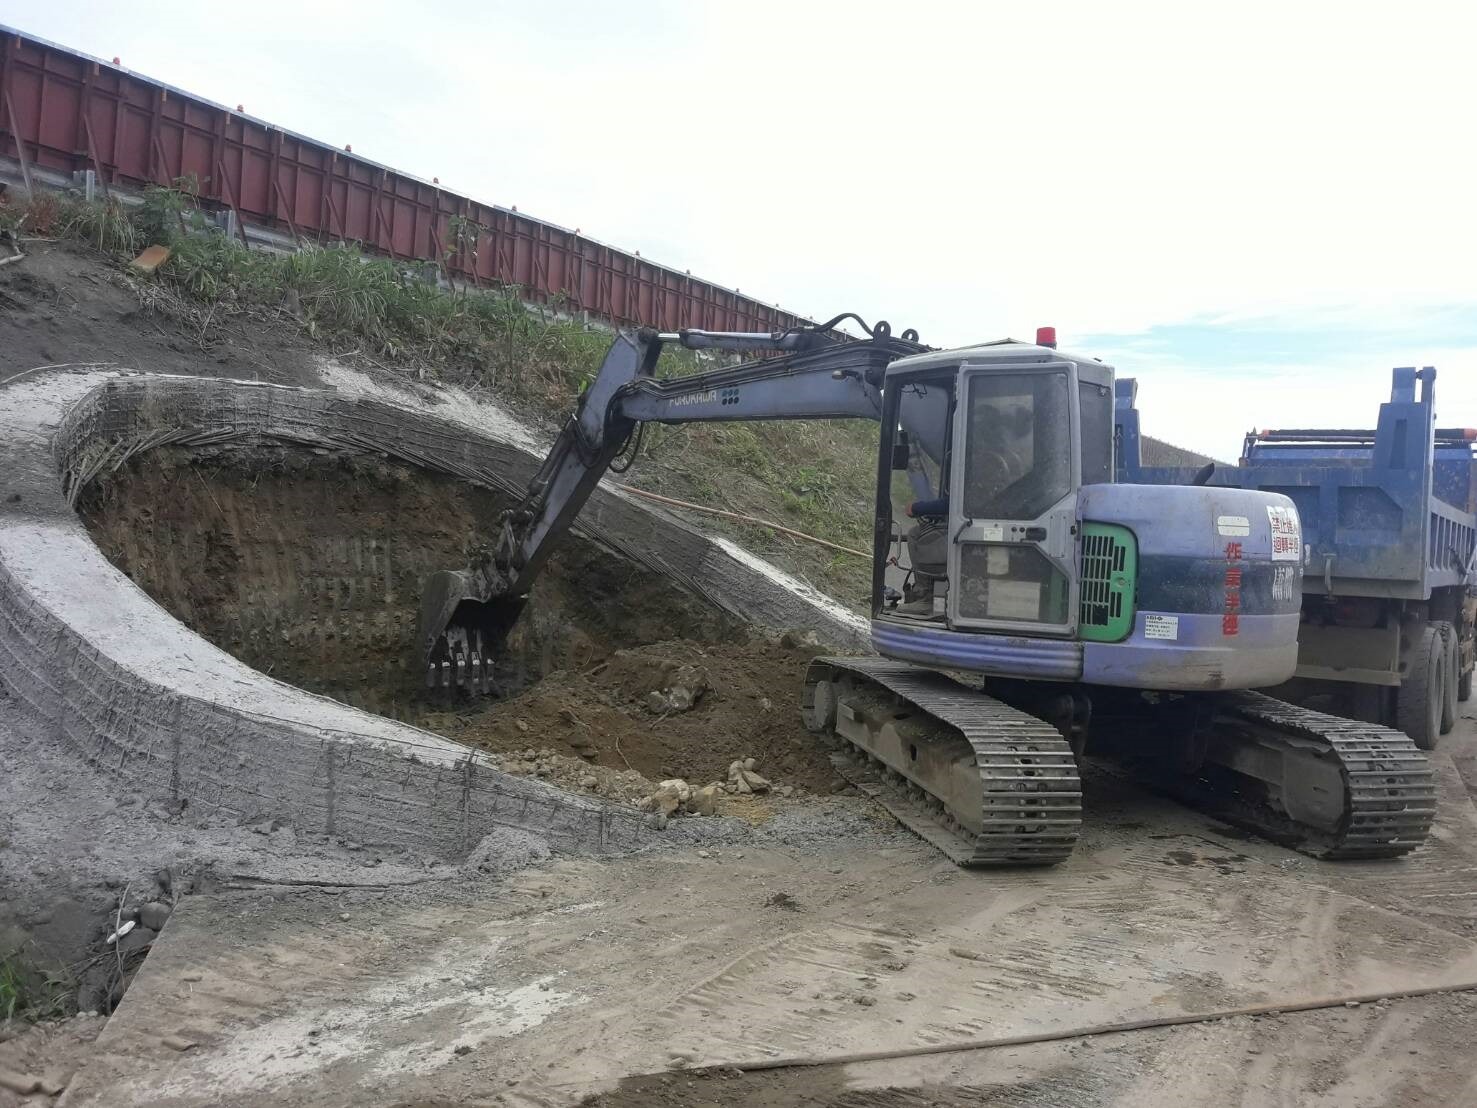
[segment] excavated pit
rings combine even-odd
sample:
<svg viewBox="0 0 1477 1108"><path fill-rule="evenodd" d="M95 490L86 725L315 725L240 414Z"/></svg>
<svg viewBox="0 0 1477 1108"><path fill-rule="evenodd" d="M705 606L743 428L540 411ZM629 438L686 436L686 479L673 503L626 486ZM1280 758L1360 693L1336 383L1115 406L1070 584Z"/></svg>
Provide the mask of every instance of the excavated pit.
<svg viewBox="0 0 1477 1108"><path fill-rule="evenodd" d="M109 559L184 624L249 665L295 685L393 718L412 719L432 703L423 693L415 637L421 585L435 570L466 567L474 547L494 534L498 515L511 498L452 478L379 458L323 455L288 447L196 454L176 449L153 450L89 487L78 506L89 532ZM538 584L534 602L510 640L499 670L511 692L558 669L590 666L619 648L679 638L718 642L744 636L741 622L589 540L572 538L554 558Z"/></svg>
<svg viewBox="0 0 1477 1108"><path fill-rule="evenodd" d="M643 783L578 772L579 764L659 778L722 779L730 760L754 756L776 780L814 790L835 782L826 754L799 724L794 704L810 652L788 648L663 576L586 537L570 536L547 568L497 670L506 701L425 691L417 659L416 624L421 585L436 570L466 566L474 549L494 534L498 513L512 502L507 494L384 457L260 443L215 449L157 448L90 482L77 502L78 512L102 552L167 611L201 636L257 670L302 688L508 756L503 764L518 774L542 769L559 783L629 801ZM690 713L652 713L645 700L676 666L696 663L712 686ZM565 755L564 772L553 771L529 750Z"/></svg>

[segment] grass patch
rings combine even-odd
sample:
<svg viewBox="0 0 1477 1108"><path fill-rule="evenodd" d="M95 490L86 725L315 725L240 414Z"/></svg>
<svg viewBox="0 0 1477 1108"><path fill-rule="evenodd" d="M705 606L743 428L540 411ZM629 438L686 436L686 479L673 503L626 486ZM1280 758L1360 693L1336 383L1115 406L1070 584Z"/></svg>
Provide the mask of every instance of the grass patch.
<svg viewBox="0 0 1477 1108"><path fill-rule="evenodd" d="M0 1022L12 1019L23 1019L34 1022L40 1020L58 1018L66 1014L71 985L64 974L46 971L16 952L0 956Z"/></svg>
<svg viewBox="0 0 1477 1108"><path fill-rule="evenodd" d="M50 193L0 206L0 229L84 243L121 263L155 242L171 247L172 255L152 279L129 275L148 307L173 318L205 351L212 330L242 317L286 321L335 351L354 349L382 363L492 394L538 420L561 422L598 368L611 339L609 332L525 303L518 288L447 289L434 282L436 265L368 257L354 244L312 245L292 254L253 250L220 232L202 210L190 180L168 188L148 187L135 207ZM628 479L633 485L694 502L766 518L843 545L869 550L877 429L865 420L649 426L642 457ZM729 535L849 605L865 608L870 579L870 560L844 555L758 527L702 517L700 525ZM679 349L664 352L659 375L686 375L717 364L711 357Z"/></svg>

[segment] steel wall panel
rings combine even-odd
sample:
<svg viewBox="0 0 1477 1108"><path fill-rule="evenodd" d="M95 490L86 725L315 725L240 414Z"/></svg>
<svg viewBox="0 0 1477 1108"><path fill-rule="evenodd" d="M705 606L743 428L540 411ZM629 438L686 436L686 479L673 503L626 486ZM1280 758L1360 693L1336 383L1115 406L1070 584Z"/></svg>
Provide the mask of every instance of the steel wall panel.
<svg viewBox="0 0 1477 1108"><path fill-rule="evenodd" d="M353 241L374 252L399 259L433 261L449 276L474 283L517 286L528 299L558 302L620 324L738 330L777 330L806 322L795 315L512 210L488 205L238 113L131 72L6 28L0 28L0 153L63 174L95 168L104 189L117 185L133 188L194 177L205 205L236 210L241 221L314 242ZM476 224L475 243L457 237L456 227Z"/></svg>

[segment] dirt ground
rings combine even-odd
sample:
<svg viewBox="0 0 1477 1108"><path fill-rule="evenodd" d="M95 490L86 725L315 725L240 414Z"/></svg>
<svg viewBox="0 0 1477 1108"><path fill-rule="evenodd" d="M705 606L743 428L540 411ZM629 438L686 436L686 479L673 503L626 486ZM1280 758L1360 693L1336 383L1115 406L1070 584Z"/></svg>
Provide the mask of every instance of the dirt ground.
<svg viewBox="0 0 1477 1108"><path fill-rule="evenodd" d="M530 732L556 751L611 768L630 767L651 780L679 777L697 785L726 780L730 762L753 756L761 773L777 785L827 793L841 785L824 747L801 726L796 705L807 662L818 649L785 647L776 637L756 635L743 643L665 642L617 652L589 668L557 670L513 699L469 708L464 714L429 714L424 721L449 737L497 751L514 753L528 746ZM663 688L669 675L683 665L697 667L711 686L690 711L655 711L645 703L650 693Z"/></svg>
<svg viewBox="0 0 1477 1108"><path fill-rule="evenodd" d="M153 1105L339 1105L662 1106L896 1108L937 1105L1177 1108L1181 1105L1463 1105L1477 1098L1477 992L1401 998L1402 989L1477 984L1477 908L1470 895L1477 864L1477 814L1453 756L1477 745L1470 716L1437 753L1443 812L1430 844L1397 863L1325 864L1243 836L1089 764L1084 839L1073 859L1048 872L962 872L908 835L882 832L799 843L732 842L606 862L553 859L476 890L441 882L402 892L267 889L192 897L179 911L77 1080L74 1103L147 1097ZM1161 1018L1179 1025L1092 1035L1091 1028ZM1025 1035L1043 1041L972 1049L951 1047ZM854 1054L901 1048L915 1056L848 1062ZM169 1036L197 1044L183 1053L159 1045ZM1307 1013L1280 1009L1308 1000L1323 1006Z"/></svg>
<svg viewBox="0 0 1477 1108"><path fill-rule="evenodd" d="M315 384L314 351L295 325L225 325L157 293L142 303L127 272L104 261L94 252L64 244L29 246L25 263L0 269L0 350L5 354L0 379L15 371L43 365L112 363L121 368L152 372L223 376L285 384Z"/></svg>

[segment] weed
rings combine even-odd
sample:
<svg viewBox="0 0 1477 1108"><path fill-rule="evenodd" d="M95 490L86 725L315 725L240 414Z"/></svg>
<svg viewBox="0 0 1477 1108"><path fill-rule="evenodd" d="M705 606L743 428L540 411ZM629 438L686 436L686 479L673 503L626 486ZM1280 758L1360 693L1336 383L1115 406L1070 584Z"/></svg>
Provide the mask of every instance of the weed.
<svg viewBox="0 0 1477 1108"><path fill-rule="evenodd" d="M66 1013L67 1001L71 993L70 982L64 973L45 971L22 957L20 951L0 956L0 1022L20 1017L34 1021L59 1017Z"/></svg>
<svg viewBox="0 0 1477 1108"><path fill-rule="evenodd" d="M73 201L64 212L59 232L62 236L83 239L104 253L116 256L131 256L138 251L139 236L130 214L116 198L109 198L102 201Z"/></svg>
<svg viewBox="0 0 1477 1108"><path fill-rule="evenodd" d="M142 201L133 219L139 238L146 244L160 244L174 246L182 240L194 224L197 228L202 222L197 204L193 201L196 185L193 180L180 179L173 188L149 186L144 189Z"/></svg>

